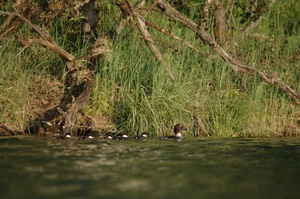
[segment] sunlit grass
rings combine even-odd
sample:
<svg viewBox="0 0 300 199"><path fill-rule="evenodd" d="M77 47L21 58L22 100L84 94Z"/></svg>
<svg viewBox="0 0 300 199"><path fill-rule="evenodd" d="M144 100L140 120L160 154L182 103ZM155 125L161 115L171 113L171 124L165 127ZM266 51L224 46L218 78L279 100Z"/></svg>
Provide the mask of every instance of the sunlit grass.
<svg viewBox="0 0 300 199"><path fill-rule="evenodd" d="M225 137L247 136L260 137L280 135L283 130L284 126L296 121L299 108L294 105L290 97L278 88L263 82L259 77L233 72L220 57L209 58L197 53L180 43L152 30L154 37L162 40L172 48L168 49L162 43L156 42L164 56L163 62L156 61L138 32L128 27L121 36L112 42L112 57L96 67L95 84L90 102L84 109L84 115L96 117L101 114L109 118L119 130L126 131L135 134L147 131L156 136L171 134L173 125L177 123L182 123L187 126L189 130L186 135L192 135L197 132L192 132L196 114L204 122L206 129L212 136ZM279 2L266 16L262 23L254 32L259 34L245 38L241 38L238 29L232 30L231 42L226 44L228 51L241 62L253 67L276 75L299 91L300 87L299 82L299 30L295 27L291 29L291 33L286 34L285 29L288 18L272 17L276 15L281 16L276 6L283 7L287 5ZM0 116L1 122L15 124L19 127L24 127L28 119L28 114L23 111L28 110L30 96L28 88L32 86L33 79L51 75L62 82L65 72L65 66L58 56L40 47L32 46L23 53L17 56L19 49L15 46L7 46L5 50L1 51L3 57L0 61L3 66L0 70L1 87L0 102L2 111ZM51 33L57 42L78 57L84 55L88 50L88 44L81 41L83 36L69 34L66 29L61 28L69 23L55 22ZM196 39L193 32L184 30L180 24L172 24L172 31L180 37L188 40L204 52L211 54L211 50ZM171 27L169 20L157 20L157 13L148 19L167 29ZM12 59L15 55L19 59Z"/></svg>

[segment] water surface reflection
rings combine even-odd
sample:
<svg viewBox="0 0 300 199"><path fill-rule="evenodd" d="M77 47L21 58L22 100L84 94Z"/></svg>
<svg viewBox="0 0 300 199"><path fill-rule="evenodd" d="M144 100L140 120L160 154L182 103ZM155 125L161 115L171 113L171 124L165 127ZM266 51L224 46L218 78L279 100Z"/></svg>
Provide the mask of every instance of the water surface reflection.
<svg viewBox="0 0 300 199"><path fill-rule="evenodd" d="M1 177L0 182L3 198L119 198L231 198L298 198L300 183L298 179L300 175L300 138L286 139L281 138L269 139L216 139L212 138L204 139L186 139L180 143L168 140L150 139L143 141L136 140L112 141L93 140L89 141L69 140L54 140L50 138L22 137L0 138L1 170Z"/></svg>

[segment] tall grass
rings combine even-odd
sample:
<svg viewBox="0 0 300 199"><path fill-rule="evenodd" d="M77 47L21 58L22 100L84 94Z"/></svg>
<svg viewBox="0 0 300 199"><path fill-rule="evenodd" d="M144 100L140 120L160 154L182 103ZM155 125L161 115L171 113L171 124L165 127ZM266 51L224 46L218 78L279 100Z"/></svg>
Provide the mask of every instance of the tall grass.
<svg viewBox="0 0 300 199"><path fill-rule="evenodd" d="M0 62L1 65L0 70L0 94L0 111L1 109L0 121L12 124L20 128L24 127L24 120L26 120L26 111L24 108L28 98L28 86L30 83L30 78L34 78L29 69L25 66L29 59L25 60L18 57L16 57L15 46L9 47L10 53L3 53Z"/></svg>
<svg viewBox="0 0 300 199"><path fill-rule="evenodd" d="M163 62L157 62L138 33L127 28L122 35L115 40L112 45L113 55L102 64L98 66L95 75L96 80L91 101L84 110L86 116L97 117L100 113L111 119L117 129L135 134L147 131L154 135L160 136L166 134L171 134L173 125L181 122L189 128L185 136L194 135L195 115L199 115L207 130L212 136L223 137L251 136L258 137L281 135L286 125L295 124L298 119L299 107L295 105L289 97L276 87L263 82L259 77L233 73L221 58L207 58L183 45L159 33L150 30L154 37L164 40L173 49L168 49L161 43L157 43L164 55ZM293 10L286 1L278 1L254 33L258 33L258 37L251 36L246 38L241 38L237 29L233 29L230 37L231 43L225 44L228 51L239 60L258 69L273 73L283 79L283 81L300 91L299 79L300 75L299 68L299 21L295 22L288 17L299 14L300 3L290 0ZM17 55L17 46L9 46L2 52L1 85L0 103L3 111L0 116L2 122L25 124L28 119L19 112L26 107L31 107L27 102L30 98L28 89L31 85L32 79L44 76L54 76L58 79L62 78L64 73L64 66L57 56L38 47L32 47L26 53L21 55L22 61L12 60L8 57ZM52 25L57 29L51 33L59 43L77 56L84 55L88 47L78 36L69 41L70 36L61 27L60 21ZM204 52L211 54L211 50L200 42L191 31L186 30L179 24L172 24L163 17L158 18L155 14L148 19L166 28L171 27L174 32L181 37L190 41ZM39 60L38 64L29 57L34 55ZM287 28L286 23L292 24Z"/></svg>

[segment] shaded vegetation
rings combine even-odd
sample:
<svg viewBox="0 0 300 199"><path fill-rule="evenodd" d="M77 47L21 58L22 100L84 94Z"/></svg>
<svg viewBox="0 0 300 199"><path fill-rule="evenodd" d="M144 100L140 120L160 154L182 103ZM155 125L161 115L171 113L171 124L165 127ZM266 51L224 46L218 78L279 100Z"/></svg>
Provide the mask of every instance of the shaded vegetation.
<svg viewBox="0 0 300 199"><path fill-rule="evenodd" d="M215 55L210 57L200 54L183 44L149 27L148 29L164 56L162 61L158 62L147 47L136 26L135 20L131 19L120 35L116 34L115 30L124 15L113 1L103 0L98 3L99 14L98 35L105 35L111 39L112 54L106 57L104 63L95 66L95 83L92 97L77 120L79 126L92 125L95 129L102 131L113 128L138 134L146 130L154 135L170 134L173 125L179 122L190 128L187 135L207 136L205 130L211 135L225 137L248 136L257 137L291 135L298 135L300 131L299 105L295 104L288 95L274 86L265 83L259 78L240 73L234 73L220 57L216 56L212 50L195 37L195 33L172 21L158 12L143 11L148 14L146 19L172 32L207 54ZM268 10L265 1L258 1L258 9L251 11L251 1L228 1L223 2L226 9L226 26L220 44L240 62L274 74L296 90L300 91L299 79L300 35L299 22L300 2L292 0L278 1ZM1 39L0 80L0 121L18 129L25 129L29 121L37 115L59 103L65 88L62 82L66 75L66 68L58 55L42 47L35 45L22 50L21 46L13 40L14 34L4 38L3 34ZM53 1L34 1L32 8L36 14L31 17L32 22L47 30L58 44L78 58L86 53L90 45L82 30L82 17L74 8L74 2L57 4ZM178 1L172 2L175 7L191 19L198 23L205 1ZM219 39L215 33L214 6L210 11L207 23L207 30L214 38ZM263 14L264 18L247 36L243 31L251 22L256 20ZM20 35L32 35L30 27L23 25L16 32ZM1 10L11 10L11 3L9 2L0 6ZM199 127L199 119L204 123L205 129ZM7 17L2 15L0 21L4 22ZM45 16L52 16L51 20Z"/></svg>

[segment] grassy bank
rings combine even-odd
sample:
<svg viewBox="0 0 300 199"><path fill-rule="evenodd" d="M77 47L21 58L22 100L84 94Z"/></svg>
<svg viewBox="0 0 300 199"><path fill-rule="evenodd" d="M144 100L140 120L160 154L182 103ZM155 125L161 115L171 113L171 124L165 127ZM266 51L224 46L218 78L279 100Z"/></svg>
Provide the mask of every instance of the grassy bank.
<svg viewBox="0 0 300 199"><path fill-rule="evenodd" d="M289 96L275 86L267 84L257 77L233 72L220 57L208 58L194 51L186 46L150 29L156 39L162 39L164 43L157 43L164 55L163 62L157 62L147 47L137 31L132 31L132 25L112 42L112 54L103 65L97 66L95 77L96 81L92 98L84 110L84 117L93 119L98 129L115 128L135 134L147 131L154 135L172 134L172 126L179 122L185 124L189 130L185 136L203 133L196 124L195 116L202 120L210 136L227 137L247 136L260 137L299 134L299 106L295 104ZM21 47L12 41L1 49L0 70L0 121L20 129L25 128L29 120L44 110L57 104L63 92L64 65L58 56L43 48L33 45L20 54ZM241 37L240 30L244 24L238 21L240 16L233 9L232 18L235 22L226 36L227 42L222 45L234 57L244 63L277 76L296 90L300 91L299 81L300 77L299 63L300 53L300 21L297 17L300 13L300 2L289 0L287 1L278 1L266 15L258 27L247 37ZM83 41L80 35L70 35L67 29L61 27L74 25L76 22L68 20L61 22L53 20L51 34L57 42L78 57L86 53L88 46ZM171 28L175 34L187 40L204 52L214 54L209 47L202 44L200 40L195 38L194 33L184 28L179 24L174 24L156 13L149 15L148 19L166 28ZM104 18L108 24L118 24L112 18ZM114 13L111 7L106 7L106 13ZM22 30L24 34L29 34L29 30L25 26ZM109 32L110 27L104 27L102 31ZM167 44L173 48L167 48L164 44Z"/></svg>

